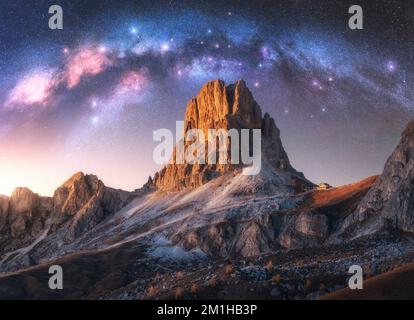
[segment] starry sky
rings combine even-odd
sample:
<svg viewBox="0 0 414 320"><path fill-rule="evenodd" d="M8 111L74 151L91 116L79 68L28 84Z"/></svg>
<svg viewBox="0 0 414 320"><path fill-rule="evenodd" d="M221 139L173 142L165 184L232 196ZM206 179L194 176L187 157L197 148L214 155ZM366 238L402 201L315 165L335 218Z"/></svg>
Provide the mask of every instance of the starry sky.
<svg viewBox="0 0 414 320"><path fill-rule="evenodd" d="M393 150L405 125L413 115L414 53L414 3L410 1L357 1L364 11L364 30L348 29L348 9L356 1L258 1L115 1L1 0L0 5L0 193L9 195L16 186L26 186L43 195L51 195L60 184L77 171L96 174L109 186L131 190L139 187L160 168L151 160L155 143L152 138L153 131L162 128L175 129L175 122L183 119L186 104L207 80L222 79L229 83L241 79L245 80L262 109L272 115L281 131L282 141L294 167L315 183L325 181L334 185L349 183L381 172L387 158ZM48 25L48 7L54 3L63 7L64 30L49 30Z"/></svg>

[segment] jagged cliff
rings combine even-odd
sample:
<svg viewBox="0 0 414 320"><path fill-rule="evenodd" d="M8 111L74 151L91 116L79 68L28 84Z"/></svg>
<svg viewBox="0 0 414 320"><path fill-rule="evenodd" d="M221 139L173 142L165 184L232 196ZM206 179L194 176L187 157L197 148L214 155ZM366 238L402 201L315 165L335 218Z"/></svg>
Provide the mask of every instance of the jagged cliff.
<svg viewBox="0 0 414 320"><path fill-rule="evenodd" d="M260 107L254 99L250 91L243 80L238 81L234 84L226 85L222 80L214 80L205 84L195 98L191 99L187 106L184 121L184 136L192 129L199 129L203 131L205 137L208 137L208 129L223 129L227 130L234 129L238 130L245 129L260 129L262 134L261 144L262 154L262 160L268 162L275 170L292 173L292 185L296 183L296 188L300 189L312 185L299 173L293 169L280 139L280 132L272 118L266 113L263 117ZM168 165L155 175L154 182L157 188L164 190L181 190L188 187L198 187L210 180L227 172L231 172L240 169L243 165L235 165L230 163L230 155L226 164L176 164L177 146L172 155L174 161Z"/></svg>

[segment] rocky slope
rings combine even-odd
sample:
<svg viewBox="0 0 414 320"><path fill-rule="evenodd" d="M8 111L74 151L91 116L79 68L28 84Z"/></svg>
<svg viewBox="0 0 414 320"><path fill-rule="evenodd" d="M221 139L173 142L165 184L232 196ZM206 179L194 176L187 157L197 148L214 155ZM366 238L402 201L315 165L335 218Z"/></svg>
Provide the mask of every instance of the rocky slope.
<svg viewBox="0 0 414 320"><path fill-rule="evenodd" d="M184 123L184 138L191 129L199 129L203 131L206 141L209 129L235 129L239 131L243 129L260 129L262 133L262 159L267 162L277 171L290 173L291 180L289 184L298 191L302 191L307 187L313 186L310 182L306 180L302 174L293 169L280 139L280 133L273 118L266 113L263 117L260 107L254 99L250 91L243 80L238 81L234 84L226 85L222 80L214 80L204 85L196 97L190 100L186 109ZM222 174L242 168L242 165L235 165L230 163L230 155L231 143L228 141L228 164L207 164L208 150L206 150L206 164L177 164L177 146L173 153L173 164L168 164L165 168L155 175L154 183L158 189L167 190L180 190L190 187L197 187ZM190 143L186 140L185 147Z"/></svg>
<svg viewBox="0 0 414 320"><path fill-rule="evenodd" d="M67 298L95 299L99 298L120 299L181 299L313 299L346 286L348 275L347 270L350 265L357 264L363 265L365 276L373 276L393 269L412 260L414 255L414 246L411 240L397 235L382 234L342 244L286 249L267 239L257 239L256 235L270 236L257 229L278 230L278 226L270 223L271 219L250 219L245 214L257 212L262 208L268 208L275 216L283 214L283 209L269 203L269 199L254 199L237 203L235 208L226 203L221 207L213 208L214 195L210 200L206 199L198 207L195 203L195 197L201 196L194 190L184 194L180 192L170 199L161 197L156 193L148 194L133 201L110 220L102 223L96 228L84 234L79 240L90 248L67 253L64 257L19 271L0 276L0 298L62 299ZM328 193L324 191L318 192L302 203L302 210L315 206L318 210L341 214L340 209L349 210L348 202L360 198L374 179L341 188ZM62 265L65 277L65 288L61 291L48 289L47 284L49 275L47 271L51 264ZM176 235L190 229L205 238L198 242L199 248L186 248L184 243L168 240L170 234ZM260 248L254 256L243 256L244 252L254 252L250 248ZM242 229L251 230L239 241L238 233ZM246 206L238 221L232 214ZM210 215L214 216L209 227L197 228L208 221ZM255 246L260 240L267 244L267 248ZM213 180L203 187L212 187ZM191 206L197 206L193 215ZM210 205L204 212L201 208ZM219 189L215 197L223 190Z"/></svg>
<svg viewBox="0 0 414 320"><path fill-rule="evenodd" d="M382 229L396 229L405 232L414 233L414 121L411 121L403 132L399 143L395 150L386 162L383 173L364 199L359 204L357 208L344 222L336 237L337 240L346 239L350 239L377 232Z"/></svg>

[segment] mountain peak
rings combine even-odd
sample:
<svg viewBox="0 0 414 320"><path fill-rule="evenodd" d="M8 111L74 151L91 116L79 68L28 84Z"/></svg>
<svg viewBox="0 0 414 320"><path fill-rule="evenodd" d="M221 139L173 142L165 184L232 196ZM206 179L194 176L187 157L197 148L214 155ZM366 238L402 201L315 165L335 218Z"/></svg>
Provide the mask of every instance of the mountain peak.
<svg viewBox="0 0 414 320"><path fill-rule="evenodd" d="M78 172L62 184L55 192L53 197L54 201L55 211L64 213L68 215L73 215L93 196L97 194L105 187L102 181L101 181L94 175L86 175L82 172Z"/></svg>
<svg viewBox="0 0 414 320"><path fill-rule="evenodd" d="M299 179L304 179L303 175L297 172L291 167L290 162L280 139L280 132L275 123L268 113L263 118L261 109L243 79L227 86L223 80L212 80L203 85L198 94L188 102L184 119L184 134L193 129L201 129L206 139L209 129L223 129L227 130L234 129L260 129L262 133L262 150L263 158L276 170L293 172ZM241 168L241 165L224 164L174 164L169 164L154 177L154 183L160 189L167 189L180 190L187 187L197 187L218 176ZM173 159L175 159L176 147L173 153Z"/></svg>
<svg viewBox="0 0 414 320"><path fill-rule="evenodd" d="M190 100L187 106L184 123L185 133L191 129L202 129L206 136L208 129L217 129L246 128L250 129L254 128L261 129L261 110L244 81L240 80L233 84L226 86L224 80L214 80L208 82L202 87L197 96Z"/></svg>
<svg viewBox="0 0 414 320"><path fill-rule="evenodd" d="M84 183L97 184L99 181L98 177L94 175L90 174L86 174L80 171L71 176L71 177L62 184L62 186L68 187L72 186L77 183Z"/></svg>

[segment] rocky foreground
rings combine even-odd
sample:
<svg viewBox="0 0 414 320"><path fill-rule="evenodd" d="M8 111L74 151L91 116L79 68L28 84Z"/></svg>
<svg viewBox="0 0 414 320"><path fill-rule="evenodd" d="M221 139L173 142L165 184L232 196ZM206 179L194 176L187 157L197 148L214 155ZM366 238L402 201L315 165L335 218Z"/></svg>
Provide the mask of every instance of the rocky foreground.
<svg viewBox="0 0 414 320"><path fill-rule="evenodd" d="M279 131L269 114L262 115L261 110L243 81L226 86L223 81L213 81L206 84L188 105L185 117L185 129L214 127L229 129L262 129L262 171L256 176L243 175L244 165L185 165L169 164L134 193L108 188L96 176L77 173L57 189L53 197L42 197L24 188L17 189L10 198L0 197L0 298L37 299L49 298L126 299L200 298L313 299L329 295L347 285L349 265L362 265L366 277L374 277L414 261L414 218L413 202L414 124L408 125L397 148L385 165L384 173L378 177L371 177L350 185L320 191L291 165L280 139ZM64 289L55 291L48 288L48 267L54 263L62 266L64 273ZM414 298L414 293L408 290L406 298Z"/></svg>

